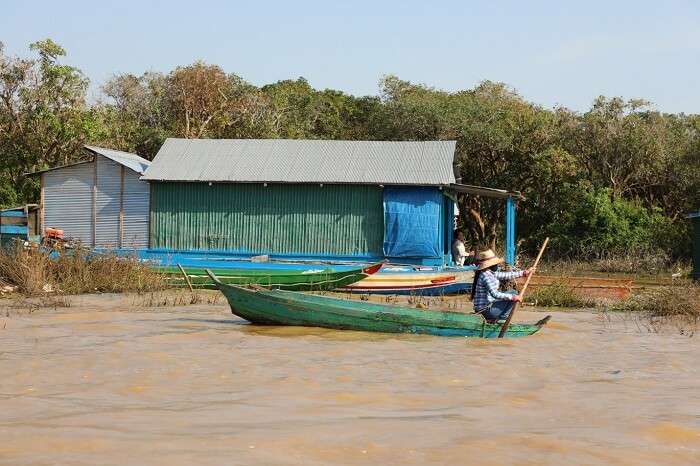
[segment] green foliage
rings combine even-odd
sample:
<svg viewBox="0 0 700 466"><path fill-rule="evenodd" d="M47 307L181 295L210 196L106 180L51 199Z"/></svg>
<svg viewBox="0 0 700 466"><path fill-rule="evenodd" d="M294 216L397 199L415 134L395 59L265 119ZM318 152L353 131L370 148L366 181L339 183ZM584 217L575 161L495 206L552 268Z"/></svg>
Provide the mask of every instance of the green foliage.
<svg viewBox="0 0 700 466"><path fill-rule="evenodd" d="M47 39L31 45L31 49L39 54L39 59L24 59L7 57L0 46L0 155L0 179L9 181L11 188L3 187L2 202L36 199L37 187L36 181L23 177L24 173L52 166L66 164L80 157L80 146L91 137L94 128L93 115L86 105L85 98L88 81L77 68L58 63L58 59L65 55L65 51L51 40Z"/></svg>
<svg viewBox="0 0 700 466"><path fill-rule="evenodd" d="M673 222L658 208L646 208L638 201L631 201L613 197L611 188L587 188L582 184L569 187L561 200L565 201L558 214L542 233L553 238L550 248L562 255L586 256L597 259L610 254L622 254L627 252L644 253L658 250L681 253L687 250L687 231L683 230L684 225L679 222Z"/></svg>

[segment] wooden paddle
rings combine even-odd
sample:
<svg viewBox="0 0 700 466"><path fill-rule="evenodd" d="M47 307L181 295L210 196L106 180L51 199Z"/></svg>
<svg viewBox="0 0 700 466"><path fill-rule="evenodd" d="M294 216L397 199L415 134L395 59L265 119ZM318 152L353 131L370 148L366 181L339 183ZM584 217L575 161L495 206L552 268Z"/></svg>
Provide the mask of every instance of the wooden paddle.
<svg viewBox="0 0 700 466"><path fill-rule="evenodd" d="M510 324L511 320L517 309L519 302L515 302L510 314L507 318L500 331L498 338L503 338ZM533 265L532 269L536 269L536 268L547 245L549 240L548 236L544 241ZM530 280L534 274L534 270L528 275L524 285L519 295L523 298L529 284Z"/></svg>

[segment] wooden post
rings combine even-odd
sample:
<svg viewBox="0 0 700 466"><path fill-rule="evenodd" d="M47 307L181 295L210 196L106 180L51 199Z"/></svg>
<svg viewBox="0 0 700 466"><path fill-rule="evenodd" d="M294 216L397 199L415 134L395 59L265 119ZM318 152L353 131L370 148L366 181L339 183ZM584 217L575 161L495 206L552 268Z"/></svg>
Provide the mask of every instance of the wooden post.
<svg viewBox="0 0 700 466"><path fill-rule="evenodd" d="M123 248L124 234L124 197L125 175L125 167L122 165L119 166L121 167L120 174L120 204L119 219L118 246L120 249Z"/></svg>
<svg viewBox="0 0 700 466"><path fill-rule="evenodd" d="M97 227L96 222L97 208L96 204L97 198L97 184L98 180L97 163L97 156L93 156L93 179L92 202L92 247L94 248L96 245L96 233Z"/></svg>
<svg viewBox="0 0 700 466"><path fill-rule="evenodd" d="M40 176L40 200L39 223L39 232L40 242L43 241L45 234L45 220L44 222L45 212L45 177L43 173Z"/></svg>
<svg viewBox="0 0 700 466"><path fill-rule="evenodd" d="M510 324L511 320L517 309L519 303L516 301L511 311L511 312L502 326L498 337L503 338ZM549 239L547 236L537 256L532 268L535 269L537 266L548 243ZM534 274L534 269L532 273L529 274L523 287L519 295L523 298L529 284L530 280Z"/></svg>
<svg viewBox="0 0 700 466"><path fill-rule="evenodd" d="M148 213L148 248L153 248L152 231L152 226L153 218L152 205L153 191L154 191L152 183L148 182L149 188L149 193L148 200L149 204Z"/></svg>
<svg viewBox="0 0 700 466"><path fill-rule="evenodd" d="M183 267L178 263L177 266L181 272L184 277L187 284L189 288L192 293L194 292L193 287L189 278Z"/></svg>

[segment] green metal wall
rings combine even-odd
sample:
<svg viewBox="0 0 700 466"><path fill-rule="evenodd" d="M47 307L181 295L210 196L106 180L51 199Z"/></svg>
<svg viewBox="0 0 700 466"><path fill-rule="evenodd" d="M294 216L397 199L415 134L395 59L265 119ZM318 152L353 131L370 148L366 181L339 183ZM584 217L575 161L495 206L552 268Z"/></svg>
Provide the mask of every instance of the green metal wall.
<svg viewBox="0 0 700 466"><path fill-rule="evenodd" d="M382 192L378 186L344 185L297 185L271 184L266 187L260 184L237 184L171 183L152 183L151 212L151 248L186 250L222 250L250 253L356 255L381 255L383 243L383 215Z"/></svg>

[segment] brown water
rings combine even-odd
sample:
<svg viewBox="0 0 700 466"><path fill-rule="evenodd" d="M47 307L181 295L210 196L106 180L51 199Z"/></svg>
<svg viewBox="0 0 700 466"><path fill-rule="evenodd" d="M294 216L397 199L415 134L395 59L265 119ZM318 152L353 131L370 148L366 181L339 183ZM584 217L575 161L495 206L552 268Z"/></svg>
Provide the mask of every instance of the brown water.
<svg viewBox="0 0 700 466"><path fill-rule="evenodd" d="M672 334L658 335L639 330L635 325L616 320L609 324L593 313L555 313L552 323L537 335L519 340L488 340L344 332L318 329L247 326L222 304L135 311L126 298L106 297L75 298L72 308L13 314L0 318L0 465L296 465L555 464L700 465L700 340ZM541 314L523 313L521 317L536 318Z"/></svg>

